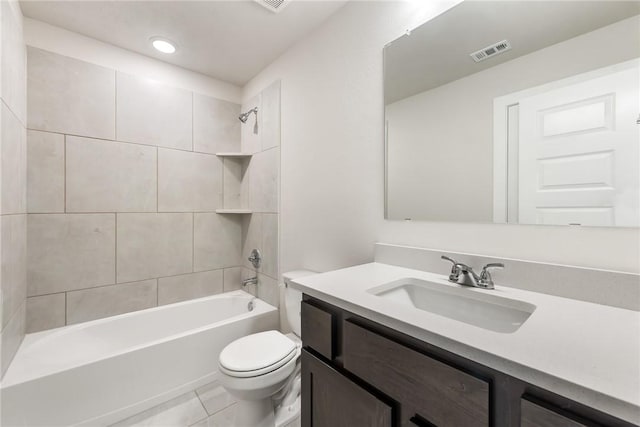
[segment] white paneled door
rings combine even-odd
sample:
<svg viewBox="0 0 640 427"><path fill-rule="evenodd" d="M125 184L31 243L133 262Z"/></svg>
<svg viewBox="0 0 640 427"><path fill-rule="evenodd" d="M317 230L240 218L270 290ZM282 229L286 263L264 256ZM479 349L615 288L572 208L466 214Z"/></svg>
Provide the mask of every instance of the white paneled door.
<svg viewBox="0 0 640 427"><path fill-rule="evenodd" d="M640 126L637 122L640 112L640 74L637 60L622 67L615 67L610 73L584 81L556 88L519 100L519 222L534 224L573 224L603 226L640 226Z"/></svg>

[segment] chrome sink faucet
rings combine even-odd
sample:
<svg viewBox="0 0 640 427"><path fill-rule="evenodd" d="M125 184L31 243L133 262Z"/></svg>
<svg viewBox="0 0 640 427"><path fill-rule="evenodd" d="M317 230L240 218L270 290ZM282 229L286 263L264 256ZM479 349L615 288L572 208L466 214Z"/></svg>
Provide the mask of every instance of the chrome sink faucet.
<svg viewBox="0 0 640 427"><path fill-rule="evenodd" d="M480 274L479 275L473 271L473 268L457 261L449 257L442 255L441 258L452 263L452 267L449 276L449 281L462 285L487 289L494 289L494 283L489 270L493 268L504 268L504 263L490 263L484 266Z"/></svg>

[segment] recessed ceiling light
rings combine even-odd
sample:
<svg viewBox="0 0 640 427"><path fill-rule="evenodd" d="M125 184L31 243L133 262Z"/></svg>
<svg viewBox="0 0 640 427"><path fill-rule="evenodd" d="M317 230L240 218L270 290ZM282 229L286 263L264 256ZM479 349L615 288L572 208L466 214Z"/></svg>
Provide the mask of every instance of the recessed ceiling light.
<svg viewBox="0 0 640 427"><path fill-rule="evenodd" d="M149 40L151 40L153 47L157 50L163 53L171 54L176 51L176 47L174 43L166 39L158 37L153 37Z"/></svg>

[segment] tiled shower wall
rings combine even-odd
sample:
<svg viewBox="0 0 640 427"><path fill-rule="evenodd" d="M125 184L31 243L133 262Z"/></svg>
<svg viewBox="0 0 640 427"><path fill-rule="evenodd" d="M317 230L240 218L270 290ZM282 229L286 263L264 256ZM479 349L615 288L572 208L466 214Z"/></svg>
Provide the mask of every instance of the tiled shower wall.
<svg viewBox="0 0 640 427"><path fill-rule="evenodd" d="M243 270L243 245L252 235L242 216L217 214L215 210L223 207L223 192L238 192L254 170L253 160L244 175L229 173L217 152L239 151L241 146L240 105L232 103L35 48L28 47L28 180L28 264L27 332L36 331L199 297L239 288ZM273 274L271 283L274 288L277 276Z"/></svg>
<svg viewBox="0 0 640 427"><path fill-rule="evenodd" d="M23 18L18 2L2 0L0 4L0 34L1 40L0 53L1 97L0 108L0 197L0 254L1 262L0 285L1 330L0 337L0 377L4 374L24 336L25 325L26 271L26 250L27 228L26 201L26 172L27 166L26 147L26 56L22 25Z"/></svg>
<svg viewBox="0 0 640 427"><path fill-rule="evenodd" d="M258 115L257 119L258 133L253 133L256 119L253 115L241 128L241 152L253 153L248 170L243 182L247 183L244 190L248 193L248 206L253 213L243 218L243 252L242 257L244 265L243 279L255 273L248 259L252 248L259 248L264 259L258 272L259 284L256 291L260 298L274 305L278 305L278 294L277 279L279 279L279 189L281 124L280 103L281 82L277 81L242 105L243 112L258 106Z"/></svg>

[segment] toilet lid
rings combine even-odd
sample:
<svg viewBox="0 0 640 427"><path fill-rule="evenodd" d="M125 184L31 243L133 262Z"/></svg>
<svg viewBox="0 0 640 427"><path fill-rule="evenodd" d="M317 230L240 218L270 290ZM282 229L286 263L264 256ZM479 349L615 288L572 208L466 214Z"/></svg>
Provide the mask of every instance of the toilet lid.
<svg viewBox="0 0 640 427"><path fill-rule="evenodd" d="M276 369L285 364L295 356L296 350L296 344L290 339L278 331L273 330L249 335L236 340L225 347L220 354L219 359L220 368L228 374L243 377L260 375Z"/></svg>

